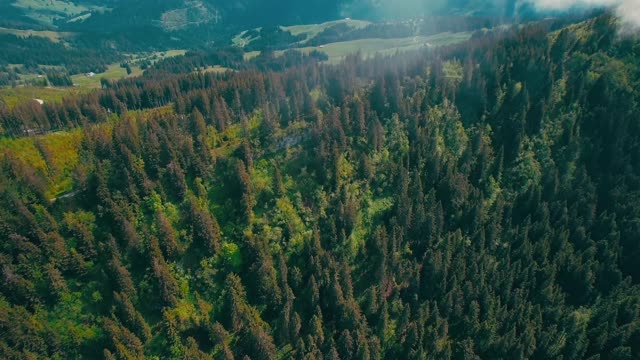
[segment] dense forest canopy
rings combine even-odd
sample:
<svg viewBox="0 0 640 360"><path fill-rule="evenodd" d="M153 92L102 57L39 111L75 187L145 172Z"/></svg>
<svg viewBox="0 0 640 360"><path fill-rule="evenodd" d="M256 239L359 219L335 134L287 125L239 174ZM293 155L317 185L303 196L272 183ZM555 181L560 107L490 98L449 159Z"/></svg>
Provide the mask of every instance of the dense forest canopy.
<svg viewBox="0 0 640 360"><path fill-rule="evenodd" d="M640 125L637 118L640 95L640 43L635 37L621 36L613 16L603 15L576 24L548 21L477 33L465 44L369 58L350 56L339 66L320 64L318 55L267 54L245 64L233 49L211 53L195 52L159 63L140 77L102 83L103 89L42 105L32 101L0 110L0 358L103 359L629 359L640 359ZM237 69L220 73L191 71L193 67L222 62ZM68 83L64 76L53 72L50 77Z"/></svg>

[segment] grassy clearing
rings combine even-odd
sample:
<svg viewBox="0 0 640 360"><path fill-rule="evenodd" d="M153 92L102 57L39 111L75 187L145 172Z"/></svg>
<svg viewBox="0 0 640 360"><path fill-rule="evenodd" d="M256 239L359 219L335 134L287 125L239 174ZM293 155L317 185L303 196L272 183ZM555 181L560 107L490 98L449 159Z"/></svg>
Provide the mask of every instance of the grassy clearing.
<svg viewBox="0 0 640 360"><path fill-rule="evenodd" d="M57 19L63 19L91 11L103 11L107 8L95 6L86 6L67 1L57 0L15 0L14 6L24 9L25 13L31 18L44 23L53 24L53 21Z"/></svg>
<svg viewBox="0 0 640 360"><path fill-rule="evenodd" d="M143 53L133 54L129 55L132 62L133 61L140 61L149 60L156 61L172 57L185 55L187 51L183 49L175 49L173 50L161 51L149 53Z"/></svg>
<svg viewBox="0 0 640 360"><path fill-rule="evenodd" d="M0 137L0 163L9 154L18 161L26 165L42 175L46 182L45 194L48 199L53 200L62 195L74 190L76 173L77 168L87 165L82 163L81 154L81 149L83 138L83 128L75 128L64 131L58 131L32 137L22 137L16 138ZM139 121L145 121L149 119L173 113L172 105L159 108L139 111L131 111L128 115ZM114 116L112 121L90 125L91 127L104 129L109 136L114 123L120 119Z"/></svg>
<svg viewBox="0 0 640 360"><path fill-rule="evenodd" d="M42 87L24 86L0 88L0 97L5 104L10 108L14 107L19 103L39 99L45 102L59 102L66 96L76 94L85 93L91 90L101 88L100 79L105 78L109 80L114 80L141 75L143 70L136 66L131 66L132 73L128 76L125 68L121 68L119 64L111 64L106 71L102 73L98 73L93 77L88 77L84 74L79 74L71 76L74 86L62 88L56 87ZM36 79L38 75L32 74L21 75L22 80Z"/></svg>
<svg viewBox="0 0 640 360"><path fill-rule="evenodd" d="M0 88L0 99L10 108L15 107L18 103L36 99L40 99L46 102L60 102L65 95L84 93L93 89L101 88L100 79L105 78L109 80L116 80L140 75L144 72L136 65L131 66L132 73L128 75L125 69L120 67L120 63L114 63L109 66L105 72L99 73L92 77L88 77L84 74L78 74L70 76L75 86L66 88L48 87L20 86L13 88ZM177 49L161 52L134 54L130 56L131 61L147 60L157 61L162 59L186 54L186 50L179 50ZM38 74L21 74L20 78L22 82L38 79ZM53 69L64 71L64 67L56 66L48 66L40 65L39 67L43 69ZM212 71L223 72L227 68L215 67L205 71ZM16 68L23 65L18 64L11 64L10 67Z"/></svg>
<svg viewBox="0 0 640 360"><path fill-rule="evenodd" d="M19 103L36 99L40 99L46 102L58 102L62 100L64 96L75 93L80 93L79 89L71 88L38 87L16 87L14 88L0 88L0 97L9 108L13 108Z"/></svg>
<svg viewBox="0 0 640 360"><path fill-rule="evenodd" d="M32 36L37 37L41 37L46 38L54 42L58 42L72 37L76 34L69 32L43 31L28 30L24 30L12 29L0 27L0 34L12 34L24 38Z"/></svg>
<svg viewBox="0 0 640 360"><path fill-rule="evenodd" d="M299 43L303 44L305 43L329 27L339 24L345 24L352 28L357 28L355 29L363 28L370 24L370 22L358 20L344 19L318 24L297 25L291 26L281 26L280 28L284 31L289 31L293 36L304 35L307 37ZM236 35L232 40L232 42L235 46L244 47L260 37L251 37L247 36L248 31L246 30ZM261 31L261 28L257 28L253 30Z"/></svg>
<svg viewBox="0 0 640 360"><path fill-rule="evenodd" d="M43 175L47 180L46 196L51 199L73 189L73 173L79 161L79 155L82 138L82 132L79 128L71 131L62 131L35 137L11 139L7 138L0 138L0 159L10 152L20 161L32 167Z"/></svg>
<svg viewBox="0 0 640 360"><path fill-rule="evenodd" d="M0 159L4 159L9 152L19 160L29 165L34 169L45 175L47 170L47 165L40 152L37 148L32 138L17 138L13 139L12 138L0 138Z"/></svg>
<svg viewBox="0 0 640 360"><path fill-rule="evenodd" d="M308 41L317 35L321 32L330 27L339 24L345 24L352 28L357 28L355 29L363 28L369 25L370 22L358 20L344 19L343 20L339 20L327 22L320 24L298 25L292 26L282 27L283 30L288 31L294 36L303 34L306 35L306 39L302 43Z"/></svg>
<svg viewBox="0 0 640 360"><path fill-rule="evenodd" d="M83 21L91 17L91 13L86 13L88 14L85 14L72 18L67 21L67 23L70 23L79 21Z"/></svg>
<svg viewBox="0 0 640 360"><path fill-rule="evenodd" d="M167 11L161 15L161 19L160 22L165 30L174 30L183 28L189 25L195 25L207 22L214 18L214 14L208 10L207 6L204 5L202 1L194 0L189 0L184 3L186 7Z"/></svg>
<svg viewBox="0 0 640 360"><path fill-rule="evenodd" d="M199 70L200 72L209 73L224 73L228 71L235 71L235 70L218 65L213 65L215 66L210 66L205 69L201 70Z"/></svg>
<svg viewBox="0 0 640 360"><path fill-rule="evenodd" d="M240 33L234 37L232 39L232 44L239 47L243 47L247 45L254 40L258 39L261 36L255 37L249 37L247 36L248 30L245 30ZM262 27L254 29L254 30L261 31Z"/></svg>
<svg viewBox="0 0 640 360"><path fill-rule="evenodd" d="M457 80L459 81L463 79L464 70L462 64L457 60L453 61L446 61L443 65L443 71L447 79Z"/></svg>
<svg viewBox="0 0 640 360"><path fill-rule="evenodd" d="M592 19L570 25L565 28L562 28L552 32L547 35L551 42L551 43L555 43L560 33L565 30L569 31L577 40L581 42L585 41L588 37L592 35L593 31L593 19Z"/></svg>
<svg viewBox="0 0 640 360"><path fill-rule="evenodd" d="M145 62L151 63L152 65L164 59L178 56L182 56L186 54L188 50L178 49L171 50L154 52L147 53L149 52L142 53L128 54L127 61L132 65L139 65Z"/></svg>
<svg viewBox="0 0 640 360"><path fill-rule="evenodd" d="M171 50L160 52L159 52L154 53L161 59L167 58L170 57L180 56L186 54L186 50L180 49L174 49L176 50Z"/></svg>
<svg viewBox="0 0 640 360"><path fill-rule="evenodd" d="M420 36L403 38L385 39L364 39L342 42L332 43L320 46L301 48L297 50L307 53L315 50L326 53L329 57L328 63L338 63L343 60L345 56L359 52L366 57L372 56L376 54L391 54L398 52L413 50L433 46L439 46L457 43L469 40L471 33L443 33L432 36Z"/></svg>
<svg viewBox="0 0 640 360"><path fill-rule="evenodd" d="M469 40L471 37L472 33L468 32L463 32L455 33L446 32L426 37L427 42L432 46L439 46L455 44Z"/></svg>
<svg viewBox="0 0 640 360"><path fill-rule="evenodd" d="M57 13L70 14L76 14L88 11L90 9L87 7L82 5L78 5L71 2L59 0L15 0L14 6L34 11L53 12Z"/></svg>
<svg viewBox="0 0 640 360"><path fill-rule="evenodd" d="M73 172L79 161L79 155L82 137L82 132L79 128L69 132L58 132L46 135L37 139L37 144L44 158L48 165L49 190L47 195L52 199L73 189L74 182L73 177Z"/></svg>
<svg viewBox="0 0 640 360"><path fill-rule="evenodd" d="M92 77L88 77L84 74L80 74L71 76L75 88L84 89L97 89L101 88L100 79L103 78L110 80L116 80L128 77L138 76L142 74L142 70L136 66L131 66L132 73L128 76L125 68L121 68L119 64L113 64L108 67L107 71L100 73L96 73L96 75Z"/></svg>
<svg viewBox="0 0 640 360"><path fill-rule="evenodd" d="M248 52L244 53L243 57L245 61L248 61L260 55L262 53L259 51L250 51L252 52Z"/></svg>

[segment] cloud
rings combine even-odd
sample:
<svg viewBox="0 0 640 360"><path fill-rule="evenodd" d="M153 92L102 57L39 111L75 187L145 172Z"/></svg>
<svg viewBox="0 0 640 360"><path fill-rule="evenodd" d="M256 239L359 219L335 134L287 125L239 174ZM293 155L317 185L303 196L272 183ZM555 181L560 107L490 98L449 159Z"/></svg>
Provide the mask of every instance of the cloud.
<svg viewBox="0 0 640 360"><path fill-rule="evenodd" d="M581 7L605 7L617 5L620 3L620 0L532 0L531 2L535 4L538 9L543 10L567 10L572 8Z"/></svg>
<svg viewBox="0 0 640 360"><path fill-rule="evenodd" d="M553 11L583 10L593 8L611 8L621 20L623 26L636 30L640 30L640 0L341 0L340 14L345 17L361 17L377 19L392 19L416 17L444 13L474 13L510 16L517 12L520 5L531 5L540 12Z"/></svg>
<svg viewBox="0 0 640 360"><path fill-rule="evenodd" d="M342 16L362 17L380 20L388 20L412 18L423 16L454 14L458 15L469 14L497 16L511 16L514 11L515 4L521 1L534 1L532 0L341 0L341 10Z"/></svg>
<svg viewBox="0 0 640 360"><path fill-rule="evenodd" d="M525 0L534 4L535 7L540 10L568 10L574 8L606 7L615 9L616 14L621 20L624 25L630 26L636 29L640 29L640 0Z"/></svg>
<svg viewBox="0 0 640 360"><path fill-rule="evenodd" d="M423 16L429 14L432 10L443 6L446 0L424 1L426 0L350 0L342 3L341 13L345 16L364 16L382 19L406 18L410 17Z"/></svg>

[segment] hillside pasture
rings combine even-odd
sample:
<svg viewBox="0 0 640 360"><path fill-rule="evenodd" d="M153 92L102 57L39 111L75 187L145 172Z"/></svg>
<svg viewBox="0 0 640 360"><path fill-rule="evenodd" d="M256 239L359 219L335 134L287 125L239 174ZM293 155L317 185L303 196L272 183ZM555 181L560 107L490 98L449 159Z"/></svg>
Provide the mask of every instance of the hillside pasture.
<svg viewBox="0 0 640 360"><path fill-rule="evenodd" d="M283 30L288 31L295 36L302 34L306 36L305 40L300 43L304 43L315 37L317 35L328 28L340 24L345 24L352 28L358 29L363 28L371 24L371 23L367 21L347 19L340 20L332 21L319 24L299 25L290 26L282 27Z"/></svg>
<svg viewBox="0 0 640 360"><path fill-rule="evenodd" d="M366 21L346 19L337 20L318 24L297 25L289 26L280 26L280 29L286 32L290 32L292 36L304 35L305 39L299 42L299 44L304 44L326 29L339 24L345 24L351 28L358 29L365 27L372 23ZM251 43L251 42L260 38L260 36L252 37L256 30L258 33L263 28L255 28L254 31L246 30L236 35L232 40L232 44L239 47L244 47Z"/></svg>
<svg viewBox="0 0 640 360"><path fill-rule="evenodd" d="M0 88L0 97L5 104L10 108L14 107L19 103L30 101L35 101L35 99L39 99L45 102L60 102L64 96L67 95L79 92L79 90L74 88L37 87L16 87L14 88Z"/></svg>
<svg viewBox="0 0 640 360"><path fill-rule="evenodd" d="M32 36L37 37L41 37L46 38L54 42L59 42L72 37L76 34L69 32L43 31L27 30L12 29L0 27L0 34L11 34L23 38L31 37Z"/></svg>
<svg viewBox="0 0 640 360"><path fill-rule="evenodd" d="M132 73L128 75L125 68L120 67L120 64L113 64L108 67L106 71L101 73L96 73L95 76L90 77L85 74L79 74L71 76L75 88L84 89L99 89L101 86L100 79L104 78L108 80L116 80L141 75L143 70L136 66L131 66Z"/></svg>
<svg viewBox="0 0 640 360"><path fill-rule="evenodd" d="M173 49L171 50L161 51L130 54L128 56L129 62L134 63L138 62L149 61L153 64L161 60L168 58L185 55L188 50L180 49Z"/></svg>
<svg viewBox="0 0 640 360"><path fill-rule="evenodd" d="M380 39L374 38L332 43L319 46L304 47L297 50L307 53L314 51L324 52L330 58L326 61L333 64L340 62L348 55L360 52L365 57L373 56L376 54L392 54L396 52L400 52L414 50L422 48L440 46L462 42L468 40L472 34L469 33L444 33L431 36L419 36L402 38Z"/></svg>
<svg viewBox="0 0 640 360"><path fill-rule="evenodd" d="M105 11L107 8L96 6L87 6L79 4L75 2L60 0L15 0L13 4L14 6L23 10L27 16L33 19L46 24L53 25L54 20L69 18L93 11Z"/></svg>

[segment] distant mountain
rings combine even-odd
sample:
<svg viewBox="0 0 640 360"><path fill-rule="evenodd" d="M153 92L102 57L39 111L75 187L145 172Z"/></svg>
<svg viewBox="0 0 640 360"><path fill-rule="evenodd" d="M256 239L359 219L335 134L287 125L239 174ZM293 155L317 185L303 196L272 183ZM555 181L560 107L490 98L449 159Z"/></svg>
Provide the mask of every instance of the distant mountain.
<svg viewBox="0 0 640 360"><path fill-rule="evenodd" d="M112 11L95 14L85 20L68 24L60 24L66 27L73 27L92 28L98 30L110 30L117 29L123 26L135 26L152 25L161 27L166 30L177 30L206 23L212 26L256 26L274 24L289 24L315 22L333 19L339 16L342 5L340 0L310 0L306 1L294 0L275 0L269 1L247 0L234 1L208 0L142 0L133 2L120 0L109 3Z"/></svg>
<svg viewBox="0 0 640 360"><path fill-rule="evenodd" d="M385 21L436 15L451 15L478 16L508 19L516 17L530 16L536 13L516 4L516 0L384 0L242 0L234 1L212 0L45 0L0 0L0 27L45 30L57 30L78 33L77 41L88 47L103 47L130 50L153 48L187 47L226 43L234 34L247 29L272 25L289 25L319 23L340 18L351 18L378 21Z"/></svg>
<svg viewBox="0 0 640 360"><path fill-rule="evenodd" d="M68 30L96 32L111 32L131 28L150 26L161 28L166 31L177 31L205 24L215 27L232 26L245 28L266 25L287 25L328 21L343 17L350 17L371 20L385 20L430 15L475 15L505 17L511 17L518 13L515 0L437 0L433 1L419 0L388 0L384 1L368 0L244 0L233 1L213 0L73 0L66 1L53 0L0 0L0 22L19 24L23 27L36 26L56 27Z"/></svg>

